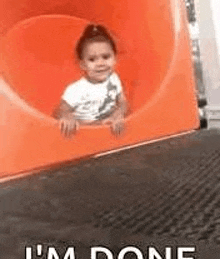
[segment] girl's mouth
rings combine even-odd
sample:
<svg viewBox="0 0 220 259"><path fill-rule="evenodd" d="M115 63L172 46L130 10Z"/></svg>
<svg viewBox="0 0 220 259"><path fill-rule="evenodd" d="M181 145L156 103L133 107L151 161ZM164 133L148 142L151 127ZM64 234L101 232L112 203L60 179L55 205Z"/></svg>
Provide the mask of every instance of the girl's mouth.
<svg viewBox="0 0 220 259"><path fill-rule="evenodd" d="M104 73L109 71L109 69L105 69L103 70L98 70L95 72L100 73Z"/></svg>

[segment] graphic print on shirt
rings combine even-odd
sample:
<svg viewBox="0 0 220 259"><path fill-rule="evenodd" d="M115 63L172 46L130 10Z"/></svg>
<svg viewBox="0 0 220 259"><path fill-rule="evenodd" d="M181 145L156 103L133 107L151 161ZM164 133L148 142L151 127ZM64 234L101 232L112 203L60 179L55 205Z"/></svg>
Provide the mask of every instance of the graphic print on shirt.
<svg viewBox="0 0 220 259"><path fill-rule="evenodd" d="M115 107L117 95L117 87L111 83L111 81L109 81L109 83L107 85L107 94L101 107L99 107L99 115L95 117L97 118L95 119L103 119L110 115L113 111Z"/></svg>

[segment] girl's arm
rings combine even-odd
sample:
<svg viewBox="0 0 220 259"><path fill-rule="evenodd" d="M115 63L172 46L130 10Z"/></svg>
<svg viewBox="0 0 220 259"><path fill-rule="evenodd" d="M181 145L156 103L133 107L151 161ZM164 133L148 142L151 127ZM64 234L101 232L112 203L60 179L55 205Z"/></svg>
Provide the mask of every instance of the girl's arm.
<svg viewBox="0 0 220 259"><path fill-rule="evenodd" d="M75 117L74 110L68 103L63 100L61 100L61 102L58 108L55 112L55 119L56 117L59 121L59 127L62 134L66 137L71 137L78 129L78 123Z"/></svg>
<svg viewBox="0 0 220 259"><path fill-rule="evenodd" d="M117 98L116 106L116 110L114 112L112 116L116 117L118 116L122 116L124 118L126 114L127 110L127 103L124 95L121 92Z"/></svg>
<svg viewBox="0 0 220 259"><path fill-rule="evenodd" d="M124 119L127 111L127 103L125 98L123 94L120 94L118 97L117 101L117 105L116 109L112 115L111 128L112 133L117 136L121 135L125 128L125 123Z"/></svg>
<svg viewBox="0 0 220 259"><path fill-rule="evenodd" d="M125 127L124 123L124 119L127 111L127 103L125 98L123 94L120 94L117 98L116 107L115 111L109 117L103 121L103 124L110 124L111 126L112 133L117 136L118 136L123 132Z"/></svg>
<svg viewBox="0 0 220 259"><path fill-rule="evenodd" d="M62 100L61 101L59 105L55 110L53 114L53 118L54 117L57 119L64 118L62 117L67 117L74 113L74 110L66 101Z"/></svg>

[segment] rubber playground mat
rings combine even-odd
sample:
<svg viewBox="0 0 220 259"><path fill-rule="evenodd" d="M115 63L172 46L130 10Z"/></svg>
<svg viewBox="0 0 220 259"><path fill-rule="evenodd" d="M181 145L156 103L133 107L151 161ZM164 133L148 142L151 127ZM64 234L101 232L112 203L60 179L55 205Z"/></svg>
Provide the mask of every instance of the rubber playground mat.
<svg viewBox="0 0 220 259"><path fill-rule="evenodd" d="M196 246L196 253L193 258L220 258L220 130L202 130L185 135L130 149L109 155L76 163L71 163L1 184L0 217L0 259L16 259L25 258L25 246L32 246L33 254L31 259L40 258L47 258L46 251L49 246L54 246L60 253L59 259L63 259L62 254L68 246L74 246L77 254L76 259L89 258L89 246L104 246L112 250L115 259L119 250L127 246L135 246L146 252L149 245L156 247L161 254L161 258L165 258L163 254L165 247L170 246L174 250L179 246ZM41 256L36 255L36 244L43 244L43 252ZM128 254L125 258L138 258L134 255ZM170 259L177 258L174 251ZM98 258L104 258L102 253Z"/></svg>

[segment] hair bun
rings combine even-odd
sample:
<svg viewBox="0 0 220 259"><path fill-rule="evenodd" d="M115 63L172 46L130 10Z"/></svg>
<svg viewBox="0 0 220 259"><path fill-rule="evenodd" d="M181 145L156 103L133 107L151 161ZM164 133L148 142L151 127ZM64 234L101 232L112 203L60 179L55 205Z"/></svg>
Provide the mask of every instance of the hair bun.
<svg viewBox="0 0 220 259"><path fill-rule="evenodd" d="M94 24L93 30L95 33L98 29L96 25L95 26Z"/></svg>
<svg viewBox="0 0 220 259"><path fill-rule="evenodd" d="M83 34L83 37L87 38L88 36L88 38L96 36L101 36L108 37L108 33L104 26L101 25L91 24L87 26Z"/></svg>

